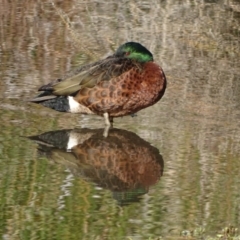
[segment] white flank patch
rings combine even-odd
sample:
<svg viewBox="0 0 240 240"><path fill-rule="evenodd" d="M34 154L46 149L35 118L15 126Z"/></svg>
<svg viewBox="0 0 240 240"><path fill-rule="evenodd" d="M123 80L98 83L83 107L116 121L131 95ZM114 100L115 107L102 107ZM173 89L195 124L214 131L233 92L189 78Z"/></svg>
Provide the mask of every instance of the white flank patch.
<svg viewBox="0 0 240 240"><path fill-rule="evenodd" d="M69 106L70 110L69 108L69 112L74 113L92 114L94 113L88 108L80 104L77 101L76 102L72 96L68 96Z"/></svg>
<svg viewBox="0 0 240 240"><path fill-rule="evenodd" d="M73 113L78 113L79 111L80 105L77 101L76 102L72 96L68 96L69 104L70 112Z"/></svg>
<svg viewBox="0 0 240 240"><path fill-rule="evenodd" d="M76 135L77 134L71 134L70 132L67 148L67 150L71 150L74 146L78 145L78 139Z"/></svg>

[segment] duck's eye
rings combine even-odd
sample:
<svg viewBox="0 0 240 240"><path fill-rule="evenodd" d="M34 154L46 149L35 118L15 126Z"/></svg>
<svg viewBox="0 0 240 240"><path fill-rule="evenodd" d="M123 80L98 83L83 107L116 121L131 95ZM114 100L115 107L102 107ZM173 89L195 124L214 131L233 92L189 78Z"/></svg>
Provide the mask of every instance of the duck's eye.
<svg viewBox="0 0 240 240"><path fill-rule="evenodd" d="M125 56L129 56L130 54L130 52L126 52L125 55Z"/></svg>

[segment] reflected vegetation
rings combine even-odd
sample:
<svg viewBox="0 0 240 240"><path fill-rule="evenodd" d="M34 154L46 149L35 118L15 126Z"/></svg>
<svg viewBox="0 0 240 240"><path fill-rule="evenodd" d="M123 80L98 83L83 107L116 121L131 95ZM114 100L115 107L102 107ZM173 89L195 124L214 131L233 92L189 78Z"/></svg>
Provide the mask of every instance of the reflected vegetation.
<svg viewBox="0 0 240 240"><path fill-rule="evenodd" d="M150 186L155 185L162 175L163 171L163 160L158 149L154 147L134 133L125 130L115 129L111 129L107 138L103 137L103 129L74 129L70 130L63 130L47 132L40 135L28 137L38 143L38 152L39 156L47 157L49 160L63 165L73 173L73 175L95 183L100 187L112 191L113 196L118 202L118 204L123 205L132 202L139 201L139 196L148 192Z"/></svg>

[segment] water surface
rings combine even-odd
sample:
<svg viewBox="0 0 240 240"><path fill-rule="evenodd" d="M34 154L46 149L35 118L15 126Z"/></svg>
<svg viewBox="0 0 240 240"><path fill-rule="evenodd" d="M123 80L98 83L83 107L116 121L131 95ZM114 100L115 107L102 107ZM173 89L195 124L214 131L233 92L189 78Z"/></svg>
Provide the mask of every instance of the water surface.
<svg viewBox="0 0 240 240"><path fill-rule="evenodd" d="M1 98L0 107L0 234L3 239L129 239L147 239L151 237L177 238L181 235L205 231L204 236L213 236L229 225L240 227L239 189L240 185L240 103L240 43L240 4L235 0L209 1L139 1L135 4L131 1L73 1L43 1L12 2L6 1L0 2L0 94ZM168 88L162 100L153 106L139 112L136 117L125 117L116 119L114 126L117 130L111 142L99 136L104 124L102 118L95 116L82 116L59 113L25 101L34 96L38 87L60 77L75 66L93 61L111 54L118 46L127 41L136 41L141 43L153 53L155 61L163 67L168 80ZM78 129L80 145L74 149L68 147L66 134L72 129ZM64 134L60 137L53 137L60 132ZM36 139L38 135L47 137ZM35 135L34 141L28 138Z"/></svg>

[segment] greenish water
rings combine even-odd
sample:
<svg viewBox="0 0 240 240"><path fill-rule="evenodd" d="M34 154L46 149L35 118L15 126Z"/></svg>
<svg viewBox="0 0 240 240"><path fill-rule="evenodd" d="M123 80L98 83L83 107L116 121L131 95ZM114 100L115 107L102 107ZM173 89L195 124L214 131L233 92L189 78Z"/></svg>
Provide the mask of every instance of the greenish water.
<svg viewBox="0 0 240 240"><path fill-rule="evenodd" d="M164 239L180 239L181 233L205 228L204 237L216 235L224 226L232 225L239 228L240 224L239 190L240 184L240 80L240 42L240 4L235 0L209 1L151 1L125 2L81 1L56 1L54 6L50 1L0 2L0 97L0 235L2 239L126 239L155 239L161 235ZM151 50L155 60L164 68L168 81L168 88L162 100L155 105L139 112L136 117L117 118L108 140L102 137L103 119L96 116L82 116L59 113L25 101L34 96L39 86L61 76L76 65L90 62L108 55L122 43L131 40L140 42ZM71 147L68 142L71 134L77 136L78 144Z"/></svg>

